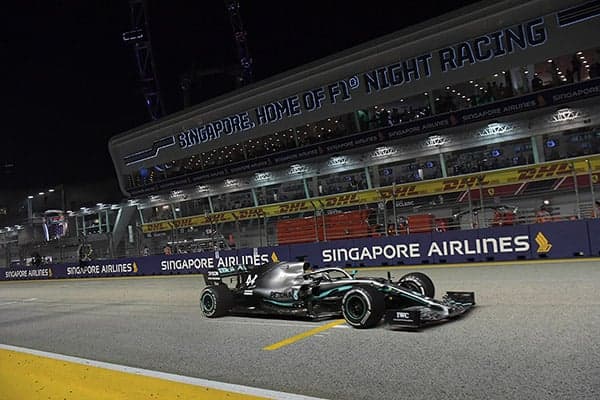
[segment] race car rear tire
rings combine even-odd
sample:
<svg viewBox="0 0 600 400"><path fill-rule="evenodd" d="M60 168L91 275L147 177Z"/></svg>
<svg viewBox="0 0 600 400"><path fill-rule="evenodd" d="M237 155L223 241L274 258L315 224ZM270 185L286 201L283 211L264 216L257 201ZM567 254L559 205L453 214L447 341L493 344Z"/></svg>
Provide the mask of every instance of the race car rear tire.
<svg viewBox="0 0 600 400"><path fill-rule="evenodd" d="M200 299L200 306L204 315L209 318L214 318L226 315L233 305L233 297L231 291L224 285L216 285L214 286L208 286L201 292Z"/></svg>
<svg viewBox="0 0 600 400"><path fill-rule="evenodd" d="M364 329L373 327L381 320L385 312L385 302L384 295L375 288L371 286L361 286L349 290L345 295L342 301L342 313L347 323L355 328Z"/></svg>
<svg viewBox="0 0 600 400"><path fill-rule="evenodd" d="M433 281L425 274L418 272L412 272L401 277L398 283L403 288L422 294L422 295L430 298L434 298L435 294L435 287Z"/></svg>

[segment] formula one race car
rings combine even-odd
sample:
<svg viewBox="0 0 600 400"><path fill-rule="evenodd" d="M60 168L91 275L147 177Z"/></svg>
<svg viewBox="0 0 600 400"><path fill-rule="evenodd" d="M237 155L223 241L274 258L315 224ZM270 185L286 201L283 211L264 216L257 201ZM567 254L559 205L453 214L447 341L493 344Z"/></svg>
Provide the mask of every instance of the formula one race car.
<svg viewBox="0 0 600 400"><path fill-rule="evenodd" d="M463 314L475 305L474 292L447 292L442 300L434 300L435 289L433 283L427 275L417 272L408 273L393 283L389 273L387 278L357 278L340 268L326 268L313 271L308 263L298 262L278 262L255 266L234 266L215 269L204 275L206 286L200 294L200 304L203 314L210 318L223 316L227 314L253 314L294 316L312 319L323 319L343 316L349 325L358 328L369 328L375 326L385 317L385 321L395 326L415 328L449 319Z"/></svg>

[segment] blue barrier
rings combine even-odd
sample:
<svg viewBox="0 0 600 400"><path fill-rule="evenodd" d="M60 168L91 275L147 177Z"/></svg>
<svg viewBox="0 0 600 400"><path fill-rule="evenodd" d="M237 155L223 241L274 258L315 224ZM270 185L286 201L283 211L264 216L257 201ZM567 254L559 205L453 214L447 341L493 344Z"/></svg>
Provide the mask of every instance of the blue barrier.
<svg viewBox="0 0 600 400"><path fill-rule="evenodd" d="M240 264L260 264L275 260L304 260L317 267L331 266L352 267L365 267L395 265L407 265L536 259L540 258L559 259L580 256L600 256L600 220L570 221L480 229L413 234L390 237L351 239L316 243L300 244L182 254L126 258L111 260L96 260L80 264L55 264L38 267L19 267L0 270L0 280L15 280L159 275L188 274L200 274L214 268Z"/></svg>
<svg viewBox="0 0 600 400"><path fill-rule="evenodd" d="M589 224L596 221L565 221L549 223L529 225L529 234L532 244L532 253L531 258L568 258L576 256L591 256L590 243Z"/></svg>
<svg viewBox="0 0 600 400"><path fill-rule="evenodd" d="M590 255L593 256L600 256L600 219L595 219L593 220L589 220L587 224L588 232L589 243Z"/></svg>

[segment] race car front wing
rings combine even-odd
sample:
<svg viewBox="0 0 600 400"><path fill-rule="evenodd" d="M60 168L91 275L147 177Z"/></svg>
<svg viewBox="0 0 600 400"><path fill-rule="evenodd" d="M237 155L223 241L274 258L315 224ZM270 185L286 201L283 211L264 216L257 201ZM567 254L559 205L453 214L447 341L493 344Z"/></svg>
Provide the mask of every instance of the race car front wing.
<svg viewBox="0 0 600 400"><path fill-rule="evenodd" d="M475 306L475 297L474 292L461 292L454 291L447 292L441 301L431 299L427 301L427 305L412 306L399 309L386 309L385 322L393 326L417 329L424 326L442 322L462 315L471 309Z"/></svg>

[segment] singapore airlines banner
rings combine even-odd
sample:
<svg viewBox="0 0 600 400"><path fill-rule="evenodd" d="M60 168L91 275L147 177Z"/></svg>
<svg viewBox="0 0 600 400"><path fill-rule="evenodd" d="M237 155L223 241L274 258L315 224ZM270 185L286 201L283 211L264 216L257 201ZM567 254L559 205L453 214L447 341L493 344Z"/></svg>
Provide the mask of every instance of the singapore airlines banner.
<svg viewBox="0 0 600 400"><path fill-rule="evenodd" d="M242 264L247 265L260 265L277 259L276 252L277 247L264 247L259 248L197 253L191 254L183 254L126 258L113 260L97 260L76 264L53 264L35 267L0 268L0 280L56 279L61 278L95 278L118 277L204 273L211 269L233 266Z"/></svg>
<svg viewBox="0 0 600 400"><path fill-rule="evenodd" d="M259 265L273 261L289 261L304 260L316 267L336 266L348 268L403 265L411 265L432 264L519 260L546 258L557 259L600 255L600 219L583 221L569 221L482 229L402 235L394 237L366 238L315 243L172 255L139 257L111 260L100 260L79 264L56 264L37 267L21 267L0 269L0 280L16 280L74 278L94 278L207 273L212 270L239 265Z"/></svg>

